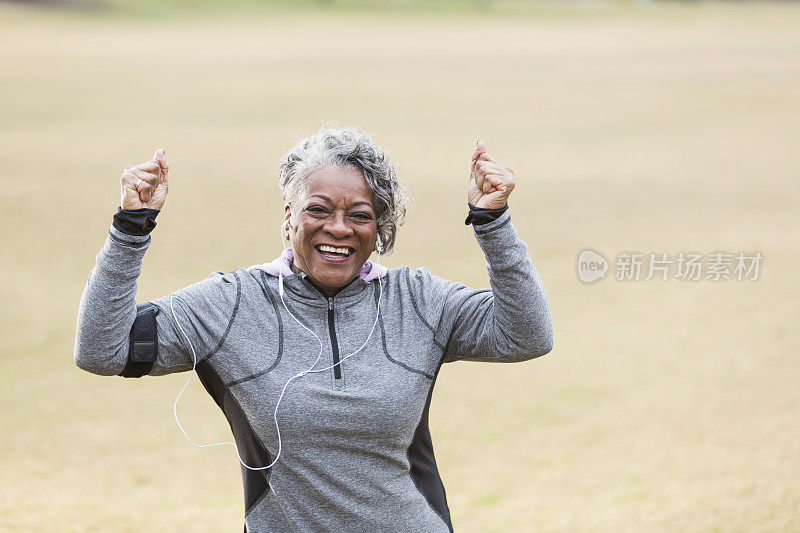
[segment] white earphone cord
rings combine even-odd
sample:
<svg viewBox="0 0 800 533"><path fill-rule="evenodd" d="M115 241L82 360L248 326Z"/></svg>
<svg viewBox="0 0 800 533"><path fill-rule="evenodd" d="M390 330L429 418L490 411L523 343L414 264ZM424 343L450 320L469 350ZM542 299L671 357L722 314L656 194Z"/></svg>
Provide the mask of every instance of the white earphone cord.
<svg viewBox="0 0 800 533"><path fill-rule="evenodd" d="M380 316L380 304L382 296L382 289L381 278L377 278L379 294L376 306L376 316L369 334L363 344L355 351L343 357L336 363L327 367L319 369L315 368L321 357L325 346L319 336L306 326L288 309L283 296L283 275L279 271L279 293L281 301L287 313L304 329L313 335L320 345L319 352L313 366L291 377L284 385L276 403L274 418L278 440L278 450L275 458L269 465L261 467L253 467L246 464L242 459L237 445L233 442L222 442L206 444L196 444L188 435L179 421L177 410L178 401L188 386L195 372L197 361L196 353L192 344L177 318L173 305L174 294L170 296L170 308L174 320L190 347L193 359L193 367L188 379L179 393L173 405L173 413L177 424L186 439L196 448L230 445L234 447L240 463L246 468L252 470L264 470L270 468L277 463L282 451L282 441L277 416L279 406L289 384L295 379L310 373L314 373L329 370L340 364L348 358L358 353L366 346L374 332ZM377 267L381 256L380 243L379 239L378 253L375 265ZM283 243L283 225L281 231L281 242ZM284 251L287 249L284 242Z"/></svg>

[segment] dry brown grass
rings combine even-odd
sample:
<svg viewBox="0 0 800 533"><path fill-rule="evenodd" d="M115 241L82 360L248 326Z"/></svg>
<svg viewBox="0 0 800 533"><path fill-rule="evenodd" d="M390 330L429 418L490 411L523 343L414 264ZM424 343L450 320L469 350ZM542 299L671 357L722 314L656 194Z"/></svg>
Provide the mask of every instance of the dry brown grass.
<svg viewBox="0 0 800 533"><path fill-rule="evenodd" d="M134 17L42 13L0 4L0 174L2 178L2 303L0 529L30 531L239 531L242 519L241 476L231 449L193 450L172 421L171 404L185 376L125 381L82 374L71 362L78 299L118 200L118 177L123 165L141 161L164 145L172 166L171 191L140 278L139 301L151 300L212 273L265 261L279 253L279 198L275 181L276 162L294 139L332 120L370 130L393 151L416 199L390 264L427 265L439 275L478 286L486 283L482 257L463 222L466 166L476 137L519 175L512 201L513 217L546 283L554 317L557 347L547 357L520 365L452 364L441 372L431 412L431 430L457 531L787 531L800 529L800 374L798 333L800 113L800 10L787 4L652 6L585 11L552 7L522 15L482 14L389 17L355 10L343 15L256 12L245 17ZM586 286L575 277L575 256L586 245L605 252L760 251L767 257L758 282L603 282ZM186 427L199 440L223 440L229 435L224 419L196 382L181 409Z"/></svg>

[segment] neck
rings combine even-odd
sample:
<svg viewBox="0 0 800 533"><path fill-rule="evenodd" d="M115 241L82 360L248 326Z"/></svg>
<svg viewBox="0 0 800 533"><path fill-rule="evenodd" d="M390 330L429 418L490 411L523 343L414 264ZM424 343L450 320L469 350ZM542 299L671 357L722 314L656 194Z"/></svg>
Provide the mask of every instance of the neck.
<svg viewBox="0 0 800 533"><path fill-rule="evenodd" d="M345 284L337 288L332 290L323 288L314 281L313 278L307 274L306 279L320 292L327 297L333 297L359 277L358 273L350 280ZM290 265L291 270L295 274L299 274L303 271L297 266L296 261L292 261Z"/></svg>
<svg viewBox="0 0 800 533"><path fill-rule="evenodd" d="M321 288L311 277L307 276L306 280L311 284L321 293L326 297L334 297L345 288L355 281L359 277L360 276L356 275L348 282L342 286L337 288L333 290Z"/></svg>

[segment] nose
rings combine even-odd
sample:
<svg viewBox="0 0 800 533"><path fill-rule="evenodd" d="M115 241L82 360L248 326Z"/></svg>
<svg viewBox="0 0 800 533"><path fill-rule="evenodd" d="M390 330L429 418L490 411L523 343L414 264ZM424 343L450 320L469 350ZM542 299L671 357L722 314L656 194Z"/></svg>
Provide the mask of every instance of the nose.
<svg viewBox="0 0 800 533"><path fill-rule="evenodd" d="M336 239L343 239L353 234L353 230L345 214L338 211L327 222L324 229Z"/></svg>

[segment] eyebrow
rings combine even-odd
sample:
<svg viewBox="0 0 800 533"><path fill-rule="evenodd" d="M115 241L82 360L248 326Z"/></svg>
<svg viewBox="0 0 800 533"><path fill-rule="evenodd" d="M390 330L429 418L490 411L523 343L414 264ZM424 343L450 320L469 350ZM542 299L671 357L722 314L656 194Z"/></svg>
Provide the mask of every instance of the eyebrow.
<svg viewBox="0 0 800 533"><path fill-rule="evenodd" d="M311 195L309 195L308 198L314 197L318 197L330 203L332 203L331 199L325 195L317 193ZM356 206L364 205L368 206L372 208L373 207L371 203L366 201L360 201L353 204L351 204L355 207Z"/></svg>

